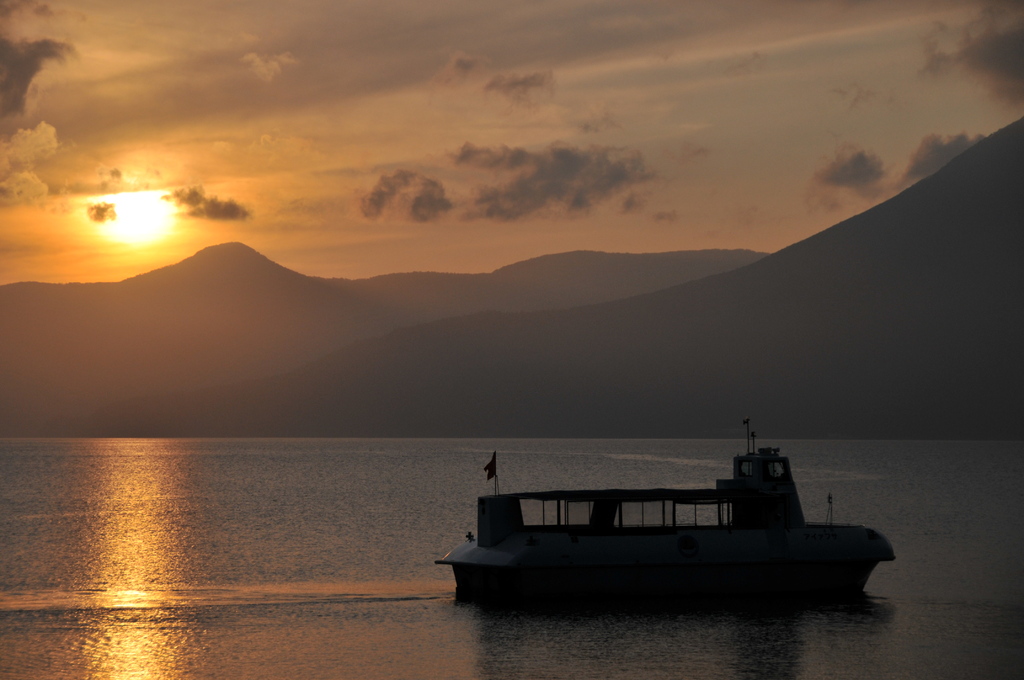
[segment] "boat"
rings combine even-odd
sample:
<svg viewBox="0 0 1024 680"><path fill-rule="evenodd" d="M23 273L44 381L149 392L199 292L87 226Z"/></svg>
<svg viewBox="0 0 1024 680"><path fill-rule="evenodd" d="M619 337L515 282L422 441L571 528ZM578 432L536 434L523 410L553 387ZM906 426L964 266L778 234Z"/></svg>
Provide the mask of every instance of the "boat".
<svg viewBox="0 0 1024 680"><path fill-rule="evenodd" d="M867 526L831 522L831 495L826 523L805 522L789 459L776 448L750 448L746 454L733 457L732 478L717 480L715 489L567 490L485 495L477 499L477 534L434 563L453 567L457 600L519 599L610 596L640 597L768 594L818 595L861 593L877 563L895 559L891 542L880 532Z"/></svg>

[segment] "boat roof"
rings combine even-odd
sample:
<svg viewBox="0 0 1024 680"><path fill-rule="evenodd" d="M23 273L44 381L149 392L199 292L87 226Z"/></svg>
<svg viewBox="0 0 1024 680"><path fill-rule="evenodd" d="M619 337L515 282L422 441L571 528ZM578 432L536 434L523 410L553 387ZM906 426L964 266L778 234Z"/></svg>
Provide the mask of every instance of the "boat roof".
<svg viewBox="0 0 1024 680"><path fill-rule="evenodd" d="M506 497L513 497L521 499L587 501L599 500L640 501L671 500L688 502L725 500L772 496L778 495L751 489L679 489L658 488L654 489L612 489L590 490L557 490L500 494Z"/></svg>

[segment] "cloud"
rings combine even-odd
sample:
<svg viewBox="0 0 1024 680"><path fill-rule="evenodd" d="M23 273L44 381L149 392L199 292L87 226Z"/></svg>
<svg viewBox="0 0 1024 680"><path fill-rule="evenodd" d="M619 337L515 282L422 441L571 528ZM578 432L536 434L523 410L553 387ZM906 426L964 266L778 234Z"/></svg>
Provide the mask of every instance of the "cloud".
<svg viewBox="0 0 1024 680"><path fill-rule="evenodd" d="M854 110L864 105L872 103L877 97L877 93L870 89L864 87L857 83L853 83L847 88L834 88L829 91L844 100L848 100L848 109Z"/></svg>
<svg viewBox="0 0 1024 680"><path fill-rule="evenodd" d="M681 165L685 165L699 158L705 157L710 154L710 148L687 141L682 143L674 149L669 149L665 151L667 156Z"/></svg>
<svg viewBox="0 0 1024 680"><path fill-rule="evenodd" d="M522 75L513 74L507 75L499 74L490 79L484 87L484 92L496 92L507 98L512 104L527 106L532 105L532 91L541 90L553 93L554 87L554 77L551 71Z"/></svg>
<svg viewBox="0 0 1024 680"><path fill-rule="evenodd" d="M90 220L100 223L116 220L117 216L114 203L100 202L87 205L87 213Z"/></svg>
<svg viewBox="0 0 1024 680"><path fill-rule="evenodd" d="M0 18L6 18L17 12L24 10L30 10L34 13L40 16L52 16L52 11L48 5L31 0L0 0Z"/></svg>
<svg viewBox="0 0 1024 680"><path fill-rule="evenodd" d="M372 191L361 199L361 208L363 215L369 218L376 218L382 215L385 211L392 210L405 217L421 222L432 221L452 209L453 203L446 197L443 185L436 180L410 170L398 169L391 173L381 175Z"/></svg>
<svg viewBox="0 0 1024 680"><path fill-rule="evenodd" d="M577 128L582 132L586 134L590 134L599 133L609 129L622 129L622 125L618 121L606 108L600 107L591 110L586 119L577 124Z"/></svg>
<svg viewBox="0 0 1024 680"><path fill-rule="evenodd" d="M669 211L661 211L653 214L652 219L658 222L674 222L678 220L678 212L674 209Z"/></svg>
<svg viewBox="0 0 1024 680"><path fill-rule="evenodd" d="M25 204L38 204L48 195L48 186L44 183L32 172L14 172L5 178L0 184L0 204L6 205Z"/></svg>
<svg viewBox="0 0 1024 680"><path fill-rule="evenodd" d="M839 195L844 192L852 192L863 198L872 198L885 188L886 172L881 158L875 154L849 142L839 145L831 159L825 159L822 164L814 173L810 182L809 199L812 204L817 204L828 210L838 209L841 205Z"/></svg>
<svg viewBox="0 0 1024 680"><path fill-rule="evenodd" d="M45 122L40 122L34 129L20 129L7 140L0 139L0 203L7 205L40 203L48 194L48 186L33 172L36 162L52 157L60 147L54 127Z"/></svg>
<svg viewBox="0 0 1024 680"><path fill-rule="evenodd" d="M204 188L198 185L179 189L162 197L178 206L187 208L186 214L191 217L228 221L233 220L244 220L251 217L251 211L232 199L222 200L217 197L207 197Z"/></svg>
<svg viewBox="0 0 1024 680"><path fill-rule="evenodd" d="M269 83L282 72L283 66L297 64L300 62L289 52L285 52L277 55L267 56L261 56L254 52L244 55L241 59L259 79Z"/></svg>
<svg viewBox="0 0 1024 680"><path fill-rule="evenodd" d="M1019 10L1024 9L1024 3L1008 3L1002 8L986 10L980 19L966 28L956 49L948 52L940 48L938 38L944 27L940 28L925 40L926 61L923 72L940 76L956 67L976 77L986 85L994 96L1012 105L1024 104L1024 14ZM1014 7L1010 11L1004 7Z"/></svg>
<svg viewBox="0 0 1024 680"><path fill-rule="evenodd" d="M814 174L814 180L821 185L852 189L859 192L873 192L884 178L885 172L882 160L874 153L863 150L859 146L847 143L839 146L833 158L820 167Z"/></svg>
<svg viewBox="0 0 1024 680"><path fill-rule="evenodd" d="M0 140L0 174L8 167L27 169L32 168L36 162L53 156L60 147L55 128L46 122L41 122L33 129L20 129L6 141Z"/></svg>
<svg viewBox="0 0 1024 680"><path fill-rule="evenodd" d="M942 136L935 134L931 134L924 137L918 147L911 156L906 170L903 177L903 184L908 185L932 174L943 166L953 158L972 146L984 136L980 135L969 136L965 132L956 135Z"/></svg>
<svg viewBox="0 0 1024 680"><path fill-rule="evenodd" d="M618 193L653 178L653 174L646 169L643 157L639 152L596 146L585 149L555 143L539 153L506 146L485 148L466 143L453 157L455 164L512 174L512 178L503 184L478 188L471 216L508 221L518 219L546 208L559 207L571 213L582 212Z"/></svg>
<svg viewBox="0 0 1024 680"><path fill-rule="evenodd" d="M53 12L49 5L31 0L0 0L0 19L7 18L18 12L25 11L31 11L31 13L41 17L48 17L53 16Z"/></svg>
<svg viewBox="0 0 1024 680"><path fill-rule="evenodd" d="M724 70L725 75L733 77L752 75L751 74L764 68L766 59L760 52L755 51L749 56L730 63Z"/></svg>
<svg viewBox="0 0 1024 680"><path fill-rule="evenodd" d="M48 39L30 41L24 40L16 42L0 36L0 118L23 113L27 94L32 81L38 73L48 61L63 61L74 51L70 44Z"/></svg>
<svg viewBox="0 0 1024 680"><path fill-rule="evenodd" d="M123 172L117 168L110 168L102 166L97 169L97 173L100 178L100 191L104 193L117 193L121 190L124 179Z"/></svg>
<svg viewBox="0 0 1024 680"><path fill-rule="evenodd" d="M884 193L894 193L935 172L956 156L975 144L983 135L960 134L944 136L931 134L925 136L908 160L906 168L902 174L890 178L880 157L854 144L847 143L838 146L832 159L825 159L815 172L810 182L808 199L811 204L830 210L841 207L843 194L852 194L865 198L875 198Z"/></svg>
<svg viewBox="0 0 1024 680"><path fill-rule="evenodd" d="M269 162L275 162L285 159L297 159L316 155L313 143L310 139L292 136L286 137L278 137L268 134L264 134L248 146L248 151L253 154L259 155Z"/></svg>
<svg viewBox="0 0 1024 680"><path fill-rule="evenodd" d="M444 67L432 78L432 82L439 85L456 85L460 84L472 76L480 73L487 63L487 59L483 57L470 55L464 52L458 51L452 53Z"/></svg>
<svg viewBox="0 0 1024 680"><path fill-rule="evenodd" d="M646 204L646 199L643 197L631 191L623 200L621 206L621 212L625 214L637 212L641 212Z"/></svg>

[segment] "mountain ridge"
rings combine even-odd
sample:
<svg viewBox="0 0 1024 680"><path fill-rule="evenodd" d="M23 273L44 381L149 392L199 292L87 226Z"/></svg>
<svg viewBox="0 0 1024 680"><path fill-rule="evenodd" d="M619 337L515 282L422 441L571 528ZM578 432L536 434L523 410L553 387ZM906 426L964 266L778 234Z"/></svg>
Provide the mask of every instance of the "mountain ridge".
<svg viewBox="0 0 1024 680"><path fill-rule="evenodd" d="M0 286L0 436L75 434L52 423L72 422L99 405L155 391L180 391L269 375L299 367L351 341L385 333L395 328L438 318L494 308L523 309L562 305L572 301L546 281L530 280L504 282L489 275L438 275L432 286L422 286L422 277L392 279L383 285L372 280L335 280L306 276L280 265L242 243L229 243L205 248L183 261L117 282L55 284L24 282ZM649 267L645 258L636 261L637 276L603 275L599 266L590 273L602 283L586 293L590 300L632 294L639 278L641 288L662 286L664 275L680 280L704 274L699 255L683 253L667 258L677 266ZM761 255L738 251L730 260L711 263L712 268L741 266Z"/></svg>
<svg viewBox="0 0 1024 680"><path fill-rule="evenodd" d="M1023 408L1024 365L1017 349L1024 344L1024 191L1024 118L978 143L938 172L870 210L745 267L622 300L559 311L468 316L395 331L373 342L358 342L291 373L247 384L244 390L224 386L181 398L150 397L105 410L93 422L98 431L169 434L367 436L594 436L639 437L707 436L733 428L743 416L755 416L780 436L882 438L1018 438L1014 415Z"/></svg>

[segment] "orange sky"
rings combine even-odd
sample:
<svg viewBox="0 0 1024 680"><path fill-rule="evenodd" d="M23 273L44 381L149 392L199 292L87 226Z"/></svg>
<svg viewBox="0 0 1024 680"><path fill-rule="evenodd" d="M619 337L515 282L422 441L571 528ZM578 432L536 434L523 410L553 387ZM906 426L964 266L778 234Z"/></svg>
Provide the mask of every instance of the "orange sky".
<svg viewBox="0 0 1024 680"><path fill-rule="evenodd" d="M686 1L555 0L523 3L300 0L295 2L188 0L172 3L81 0L72 3L0 0L0 282L117 280L179 260L208 245L239 240L303 274L352 277L413 270L480 272L540 254L580 249L639 252L711 248L780 249L889 197L963 148L1024 114L1024 4L1018 1L760 0Z"/></svg>

